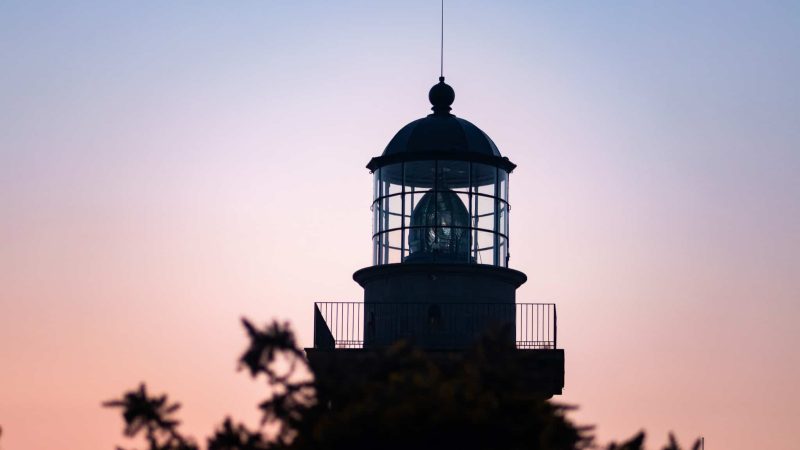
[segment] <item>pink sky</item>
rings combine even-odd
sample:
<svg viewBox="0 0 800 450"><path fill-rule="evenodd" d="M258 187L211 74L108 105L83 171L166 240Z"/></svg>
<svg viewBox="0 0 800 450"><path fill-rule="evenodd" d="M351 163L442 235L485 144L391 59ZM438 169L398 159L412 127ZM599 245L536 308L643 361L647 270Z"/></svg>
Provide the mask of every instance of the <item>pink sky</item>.
<svg viewBox="0 0 800 450"><path fill-rule="evenodd" d="M246 340L237 319L289 319L305 345L310 345L313 301L361 300L352 272L370 263L370 176L364 167L402 125L428 113L426 94L438 74L438 16L430 1L378 6L373 3L279 3L110 6L101 2L64 6L30 2L0 4L0 260L0 443L4 449L109 449L124 443L120 415L99 405L141 382L182 402L185 430L202 439L229 413L254 423L263 389L234 368ZM684 443L703 434L710 448L796 449L800 369L800 176L800 90L800 10L792 4L629 5L611 7L464 2L449 15L445 73L457 93L453 112L480 126L519 167L511 177L511 266L530 276L518 294L519 301L558 303L559 339L567 358L564 402L580 405L575 420L596 425L601 442L647 429L653 449L674 429Z"/></svg>

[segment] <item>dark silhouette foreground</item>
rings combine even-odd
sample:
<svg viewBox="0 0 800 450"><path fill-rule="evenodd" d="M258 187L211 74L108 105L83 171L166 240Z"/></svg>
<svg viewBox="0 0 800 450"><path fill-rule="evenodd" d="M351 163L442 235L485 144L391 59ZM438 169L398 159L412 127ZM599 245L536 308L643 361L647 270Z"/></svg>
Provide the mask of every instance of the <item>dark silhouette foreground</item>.
<svg viewBox="0 0 800 450"><path fill-rule="evenodd" d="M362 381L342 386L322 381L333 377L315 377L288 324L273 323L260 329L243 319L251 343L240 358L240 367L249 371L252 377L265 376L271 395L257 407L263 412L261 428L251 429L227 417L207 441L207 450L311 450L392 450L465 449L498 450L506 449L569 450L595 447L590 427L577 426L564 416L569 407L538 398L519 382L518 371L503 354L509 350L501 341L490 336L451 365L434 364L420 351L403 344L390 348L381 362L364 374ZM180 405L169 401L166 395L152 396L143 385L103 405L122 409L126 437L144 436L149 450L198 450L202 445L180 433L175 415ZM608 450L637 450L643 448L644 432L640 433L627 442L609 445ZM675 440L672 436L665 450L680 450ZM699 440L691 448L700 449Z"/></svg>

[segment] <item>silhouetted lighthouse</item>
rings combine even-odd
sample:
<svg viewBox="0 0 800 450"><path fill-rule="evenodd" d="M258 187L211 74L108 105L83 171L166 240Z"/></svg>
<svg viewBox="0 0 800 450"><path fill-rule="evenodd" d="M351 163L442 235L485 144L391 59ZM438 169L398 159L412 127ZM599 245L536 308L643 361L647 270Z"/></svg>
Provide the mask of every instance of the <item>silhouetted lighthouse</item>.
<svg viewBox="0 0 800 450"><path fill-rule="evenodd" d="M428 93L433 113L405 125L391 140L381 155L370 160L367 166L373 176L373 200L372 265L354 272L353 278L364 288L364 302L315 303L314 348L306 349L312 364L322 368L330 358L351 358L361 364L378 354L378 350L404 339L436 356L444 357L468 348L488 330L504 330L503 339L517 348L514 357L528 369L532 388L546 396L562 393L564 377L564 353L556 347L556 309L554 304L516 303L516 289L526 281L526 275L509 267L509 176L516 166L500 152L488 135L471 123L450 113L456 94L442 76Z"/></svg>

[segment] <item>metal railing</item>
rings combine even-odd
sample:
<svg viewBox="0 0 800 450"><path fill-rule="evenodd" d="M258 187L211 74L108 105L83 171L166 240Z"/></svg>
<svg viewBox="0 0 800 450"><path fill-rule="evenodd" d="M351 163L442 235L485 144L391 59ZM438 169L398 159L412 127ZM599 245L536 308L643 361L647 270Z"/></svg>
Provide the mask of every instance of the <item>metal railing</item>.
<svg viewBox="0 0 800 450"><path fill-rule="evenodd" d="M512 304L490 303L455 303L449 302L427 303L373 303L351 302L319 302L315 304L314 348L375 348L385 346L402 339L409 340L425 348L467 348L489 330L507 330L508 339L513 341L517 349L557 349L557 324L556 305L552 303L520 303ZM508 332L513 324L514 336Z"/></svg>

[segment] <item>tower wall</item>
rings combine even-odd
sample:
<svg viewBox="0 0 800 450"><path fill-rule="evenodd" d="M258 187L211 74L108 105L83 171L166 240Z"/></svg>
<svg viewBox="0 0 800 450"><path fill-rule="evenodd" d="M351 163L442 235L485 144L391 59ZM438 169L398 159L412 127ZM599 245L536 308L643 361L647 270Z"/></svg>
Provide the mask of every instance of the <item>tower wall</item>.
<svg viewBox="0 0 800 450"><path fill-rule="evenodd" d="M467 348L489 330L505 332L502 338L513 344L515 337L515 290L528 279L524 273L507 268L475 264L407 263L367 267L356 272L353 277L364 289L364 347L384 346L401 339L409 340L424 348Z"/></svg>

